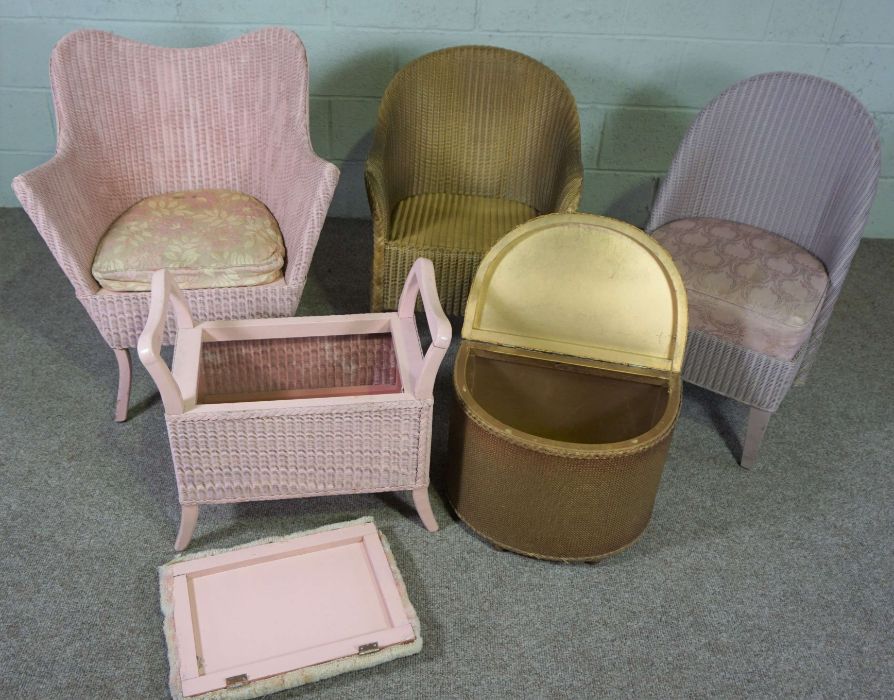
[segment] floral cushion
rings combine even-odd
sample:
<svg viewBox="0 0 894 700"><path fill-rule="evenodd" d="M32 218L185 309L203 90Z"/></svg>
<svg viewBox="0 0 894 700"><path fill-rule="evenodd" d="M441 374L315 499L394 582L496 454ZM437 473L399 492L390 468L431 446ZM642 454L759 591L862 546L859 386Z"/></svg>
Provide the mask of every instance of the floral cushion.
<svg viewBox="0 0 894 700"><path fill-rule="evenodd" d="M152 272L161 268L169 268L181 288L201 288L251 286L269 283L282 277L285 249L279 226L270 211L258 200L248 195L228 190L196 190L170 193L145 198L126 211L113 223L100 241L91 272L103 288L116 291L145 291L150 289Z"/></svg>
<svg viewBox="0 0 894 700"><path fill-rule="evenodd" d="M828 278L824 264L805 249L780 236L752 226L709 218L675 220L655 230L654 236L670 253L683 278L689 302L689 329L705 332L766 355L791 360L811 334L817 314L826 293Z"/></svg>

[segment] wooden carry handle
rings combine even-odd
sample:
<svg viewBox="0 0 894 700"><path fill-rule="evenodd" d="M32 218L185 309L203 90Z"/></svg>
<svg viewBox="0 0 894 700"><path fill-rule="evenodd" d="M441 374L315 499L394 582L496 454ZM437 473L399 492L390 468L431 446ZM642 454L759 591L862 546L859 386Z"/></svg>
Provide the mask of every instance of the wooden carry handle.
<svg viewBox="0 0 894 700"><path fill-rule="evenodd" d="M437 291L433 262L426 258L418 258L414 263L409 273L401 294L398 305L398 316L402 319L411 319L415 324L415 312L417 295L421 296L431 338L431 343L425 354L421 371L415 383L414 392L417 399L432 397L433 388L438 369L449 347L452 336L452 327L443 310Z"/></svg>
<svg viewBox="0 0 894 700"><path fill-rule="evenodd" d="M161 395L166 413L174 415L184 413L184 404L181 391L169 368L164 361L160 353L162 340L167 319L169 303L173 308L178 330L193 328L194 323L187 304L173 276L165 269L159 269L153 273L151 284L151 298L149 311L145 327L139 338L137 347L139 359L152 377Z"/></svg>

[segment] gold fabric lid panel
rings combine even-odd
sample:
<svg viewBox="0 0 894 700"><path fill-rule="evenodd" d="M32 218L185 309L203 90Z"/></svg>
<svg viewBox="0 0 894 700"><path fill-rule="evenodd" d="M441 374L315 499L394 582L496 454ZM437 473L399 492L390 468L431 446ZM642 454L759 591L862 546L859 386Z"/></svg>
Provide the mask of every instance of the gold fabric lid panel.
<svg viewBox="0 0 894 700"><path fill-rule="evenodd" d="M523 223L496 243L480 264L468 298L462 337L468 340L680 373L687 332L687 302L682 280L668 253L654 239L630 224L609 218L587 214L551 214Z"/></svg>

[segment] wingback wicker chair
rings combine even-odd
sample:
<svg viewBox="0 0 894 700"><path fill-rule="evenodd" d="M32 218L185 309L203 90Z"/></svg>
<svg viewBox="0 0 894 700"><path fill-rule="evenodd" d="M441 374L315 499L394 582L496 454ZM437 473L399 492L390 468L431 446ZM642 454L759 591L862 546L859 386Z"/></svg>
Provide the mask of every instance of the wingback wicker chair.
<svg viewBox="0 0 894 700"><path fill-rule="evenodd" d="M366 183L373 220L374 250L371 301L372 310L394 309L410 266L420 256L434 261L441 301L447 314L462 315L476 267L492 244L517 225L542 213L576 211L582 186L579 119L574 98L562 80L546 66L523 54L495 47L463 45L434 52L412 61L393 78L381 102L373 143L366 167Z"/></svg>
<svg viewBox="0 0 894 700"><path fill-rule="evenodd" d="M648 228L669 251L683 274L690 305L689 337L683 379L751 406L740 464L753 466L768 422L795 380L803 382L817 352L865 226L879 178L879 144L872 118L854 96L834 83L813 76L781 72L759 75L734 84L710 103L694 121L679 148L656 199Z"/></svg>
<svg viewBox="0 0 894 700"><path fill-rule="evenodd" d="M284 278L256 286L192 289L184 292L197 318L205 320L293 315L301 295L307 272L338 176L338 169L314 155L308 133L308 73L304 48L297 35L272 27L214 46L175 50L145 45L103 31L76 31L63 38L52 51L50 73L58 124L57 153L50 161L14 179L13 189L72 285L76 294L117 358L120 376L115 420L125 420L130 390L130 348L135 347L148 313L151 292L102 290L90 272L97 246L107 229L123 212L145 197L184 190L229 189L255 197L269 208L280 228L286 251ZM174 341L169 324L164 343Z"/></svg>

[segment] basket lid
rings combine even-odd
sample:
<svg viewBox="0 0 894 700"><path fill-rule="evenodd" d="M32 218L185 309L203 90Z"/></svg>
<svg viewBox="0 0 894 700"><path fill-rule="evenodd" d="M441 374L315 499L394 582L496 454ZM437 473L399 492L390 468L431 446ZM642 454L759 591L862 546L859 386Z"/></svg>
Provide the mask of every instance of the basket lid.
<svg viewBox="0 0 894 700"><path fill-rule="evenodd" d="M175 666L170 677L172 697L206 696L213 691L223 691L214 697L227 697L225 689L242 688L237 697L265 696L264 682L274 691L292 687L296 671L326 663L327 675L370 666L418 651L421 647L415 614L405 594L402 579L371 518L364 518L269 542L263 541L227 550L205 553L174 561L161 568L160 584L169 656ZM368 656L363 664L356 661L357 655Z"/></svg>
<svg viewBox="0 0 894 700"><path fill-rule="evenodd" d="M462 335L465 339L586 359L680 372L687 333L687 305L684 284L668 253L654 239L632 225L614 219L588 214L550 214L523 223L496 243L480 264L468 298Z"/></svg>

